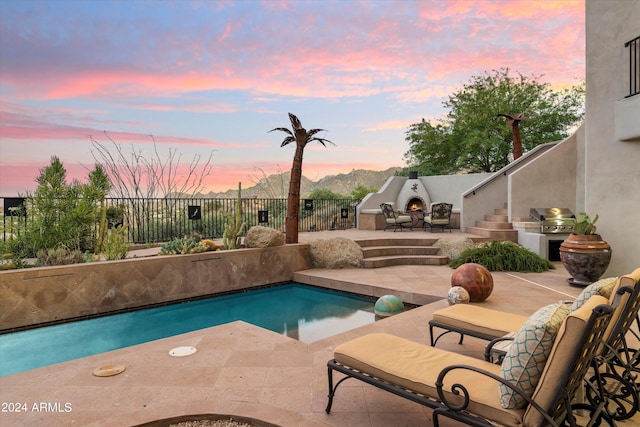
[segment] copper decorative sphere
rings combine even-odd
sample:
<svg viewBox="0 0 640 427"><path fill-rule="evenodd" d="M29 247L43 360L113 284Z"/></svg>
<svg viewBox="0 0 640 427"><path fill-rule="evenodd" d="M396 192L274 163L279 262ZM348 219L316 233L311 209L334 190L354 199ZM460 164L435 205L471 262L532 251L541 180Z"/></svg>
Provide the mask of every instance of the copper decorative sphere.
<svg viewBox="0 0 640 427"><path fill-rule="evenodd" d="M493 279L491 274L487 268L479 264L473 263L467 263L458 267L453 273L451 279L451 287L460 286L468 291L470 298L470 302L480 302L489 297L493 289Z"/></svg>

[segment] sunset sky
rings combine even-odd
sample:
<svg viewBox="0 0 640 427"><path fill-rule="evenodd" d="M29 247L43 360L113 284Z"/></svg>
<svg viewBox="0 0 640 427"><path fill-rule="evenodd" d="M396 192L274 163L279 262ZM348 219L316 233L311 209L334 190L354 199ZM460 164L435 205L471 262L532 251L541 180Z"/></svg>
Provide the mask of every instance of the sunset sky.
<svg viewBox="0 0 640 427"><path fill-rule="evenodd" d="M438 118L446 111L441 103L474 75L504 67L540 79L558 89L576 84L585 79L585 0L509 0L335 1L95 0L0 0L0 196L13 196L34 190L39 169L48 165L53 154L62 160L71 178L84 179L94 162L90 137L108 144L106 133L128 152L136 150L153 157L152 135L162 156L174 148L187 165L198 154L205 159L213 152L206 191L252 186L256 168L270 174L290 170L294 146L279 147L285 134L267 131L276 127L290 127L287 112L295 113L306 128L322 128L328 131L316 135L331 140L336 146L307 146L302 173L311 180L356 169L380 170L404 165L403 154L409 149L404 135L411 123Z"/></svg>

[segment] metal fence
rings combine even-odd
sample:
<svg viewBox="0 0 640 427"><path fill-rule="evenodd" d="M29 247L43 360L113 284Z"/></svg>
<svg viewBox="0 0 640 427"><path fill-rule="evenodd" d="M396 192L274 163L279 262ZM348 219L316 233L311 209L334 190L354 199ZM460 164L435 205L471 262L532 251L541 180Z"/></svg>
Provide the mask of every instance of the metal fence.
<svg viewBox="0 0 640 427"><path fill-rule="evenodd" d="M639 36L627 42L626 42L624 46L629 49L629 93L626 97L634 96L640 94L640 36Z"/></svg>
<svg viewBox="0 0 640 427"><path fill-rule="evenodd" d="M126 226L130 242L140 244L163 242L195 233L200 234L204 238L222 238L227 222L235 220L237 199L180 198L137 199L133 198L109 198L105 200L108 227ZM360 201L355 199L302 199L299 216L299 231L344 230L355 226L355 208ZM266 199L253 198L241 200L242 208L242 221L246 224L245 231L254 226L259 225L285 231L287 199ZM4 198L3 214L3 239L19 234L20 230L28 227L29 222L34 220L34 211L30 208L28 198Z"/></svg>

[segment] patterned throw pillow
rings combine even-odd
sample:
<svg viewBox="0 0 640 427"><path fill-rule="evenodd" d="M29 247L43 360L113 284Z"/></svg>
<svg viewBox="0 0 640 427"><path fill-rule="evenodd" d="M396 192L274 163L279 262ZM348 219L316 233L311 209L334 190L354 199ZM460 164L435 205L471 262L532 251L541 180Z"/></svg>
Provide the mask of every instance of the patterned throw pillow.
<svg viewBox="0 0 640 427"><path fill-rule="evenodd" d="M585 302L589 300L591 296L596 295L600 295L606 298L610 298L610 296L617 282L618 278L616 277L601 279L595 282L583 289L583 290L576 299L570 307L570 313L580 308Z"/></svg>
<svg viewBox="0 0 640 427"><path fill-rule="evenodd" d="M557 334L562 323L569 313L569 306L561 301L541 308L528 318L516 335L501 365L500 376L524 392L531 397L538 383ZM500 384L500 401L503 408L510 409L517 409L525 406L527 401L507 387Z"/></svg>

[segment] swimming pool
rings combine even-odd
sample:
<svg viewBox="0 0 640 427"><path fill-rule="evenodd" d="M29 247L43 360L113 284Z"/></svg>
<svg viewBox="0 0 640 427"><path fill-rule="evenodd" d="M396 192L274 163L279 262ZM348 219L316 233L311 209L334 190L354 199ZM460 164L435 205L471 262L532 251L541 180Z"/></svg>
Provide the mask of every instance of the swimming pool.
<svg viewBox="0 0 640 427"><path fill-rule="evenodd" d="M307 344L375 321L374 306L376 299L294 283L256 290L108 316L0 335L0 377L74 359L117 349L234 321L241 320L299 340Z"/></svg>

